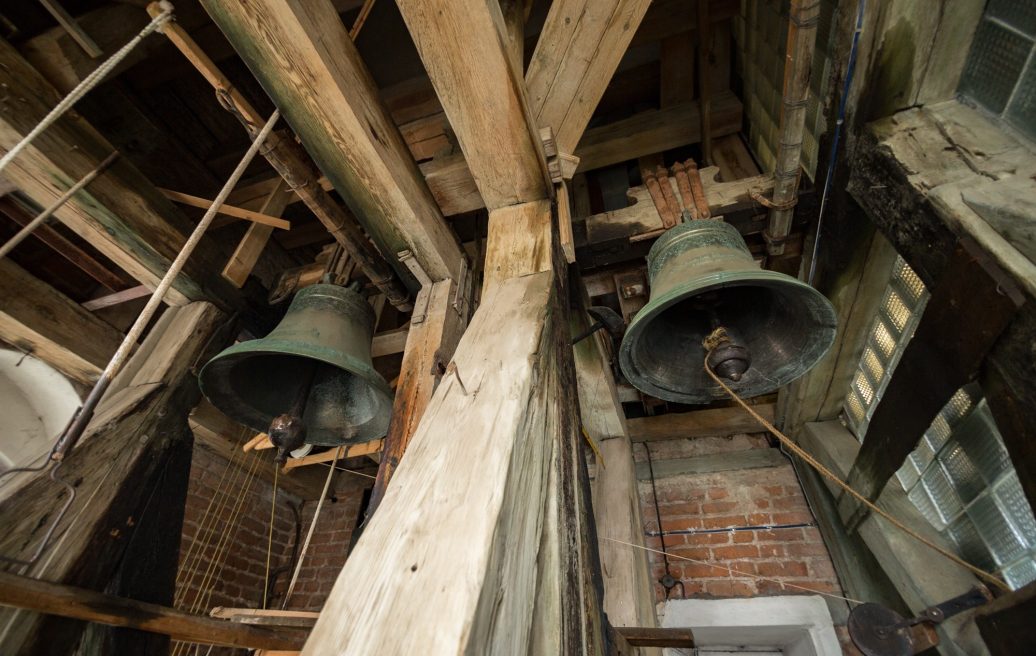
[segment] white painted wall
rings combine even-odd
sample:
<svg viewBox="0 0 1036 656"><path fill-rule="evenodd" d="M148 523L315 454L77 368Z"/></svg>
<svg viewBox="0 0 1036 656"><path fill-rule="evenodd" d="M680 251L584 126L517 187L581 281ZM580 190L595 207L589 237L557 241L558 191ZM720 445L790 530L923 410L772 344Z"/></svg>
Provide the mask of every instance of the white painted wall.
<svg viewBox="0 0 1036 656"><path fill-rule="evenodd" d="M672 599L659 606L661 626L669 628L691 628L700 653L733 651L744 652L780 653L789 656L841 656L842 652L827 604L820 595L788 595L782 596L708 600L704 599ZM665 650L672 656L683 653L679 650Z"/></svg>
<svg viewBox="0 0 1036 656"><path fill-rule="evenodd" d="M80 404L78 395L70 382L62 375L40 360L14 350L0 349L0 459L0 471L28 464L48 451L57 435L64 427Z"/></svg>

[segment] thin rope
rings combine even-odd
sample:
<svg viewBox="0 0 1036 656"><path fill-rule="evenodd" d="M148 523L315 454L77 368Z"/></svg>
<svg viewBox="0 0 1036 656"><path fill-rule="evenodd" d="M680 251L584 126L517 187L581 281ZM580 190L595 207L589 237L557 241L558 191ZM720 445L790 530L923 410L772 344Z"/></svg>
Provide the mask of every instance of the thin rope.
<svg viewBox="0 0 1036 656"><path fill-rule="evenodd" d="M145 38L154 31L159 29L173 17L173 5L163 0L162 5L164 11L149 22L138 34L96 69L88 75L19 142L0 159L0 173L4 170L32 141L48 128L81 98L98 84Z"/></svg>
<svg viewBox="0 0 1036 656"><path fill-rule="evenodd" d="M704 369L712 379L746 411L776 437L787 448L824 476L831 480L875 514L882 517L890 523L918 541L984 580L1002 590L1009 592L1010 588L996 576L982 569L972 565L956 555L913 530L866 498L847 484L838 476L818 461L759 414L717 376L708 364L708 354L705 359Z"/></svg>
<svg viewBox="0 0 1036 656"><path fill-rule="evenodd" d="M370 12L373 7L375 0L365 0L349 33L350 39L355 41L367 19Z"/></svg>
<svg viewBox="0 0 1036 656"><path fill-rule="evenodd" d="M855 604L863 604L863 601L794 584L735 569L712 562L700 560L665 552L644 546L604 536L600 536L602 539L631 547L681 560L716 568L740 576L779 584L783 587L796 589L845 601Z"/></svg>
<svg viewBox="0 0 1036 656"><path fill-rule="evenodd" d="M281 605L282 610L286 608L295 587L299 575L312 537L325 499L334 473L336 470L335 465L343 450L342 447L338 447L332 461L319 499L314 514L313 519L309 528L301 550L289 585Z"/></svg>
<svg viewBox="0 0 1036 656"><path fill-rule="evenodd" d="M269 581L272 553L272 549L276 504L278 475L280 467L275 459L274 464L274 477L271 496L271 506L267 553L263 593L263 609L267 608L269 585Z"/></svg>
<svg viewBox="0 0 1036 656"><path fill-rule="evenodd" d="M72 197L91 182L113 162L119 153L115 151L108 156L95 168L89 172L65 192L52 204L41 212L32 220L28 223L0 248L0 258L4 257L20 243L30 235L41 225L45 222Z"/></svg>

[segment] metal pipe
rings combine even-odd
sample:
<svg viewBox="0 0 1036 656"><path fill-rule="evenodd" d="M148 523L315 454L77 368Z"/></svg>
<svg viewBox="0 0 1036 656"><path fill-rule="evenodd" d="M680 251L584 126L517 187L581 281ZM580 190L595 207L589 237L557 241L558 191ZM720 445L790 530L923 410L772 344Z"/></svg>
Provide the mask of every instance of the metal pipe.
<svg viewBox="0 0 1036 656"><path fill-rule="evenodd" d="M789 16L786 57L784 73L778 147L774 175L774 189L770 206L768 226L764 234L769 255L774 256L784 254L784 244L790 231L797 196L802 144L808 97L811 66L815 47L817 27L819 20L820 0L791 0Z"/></svg>
<svg viewBox="0 0 1036 656"><path fill-rule="evenodd" d="M109 155L95 168L84 176L48 207L41 212L0 248L0 259L8 254L20 243L42 225L60 208L77 193L89 184L101 173L118 157L119 153L115 151Z"/></svg>

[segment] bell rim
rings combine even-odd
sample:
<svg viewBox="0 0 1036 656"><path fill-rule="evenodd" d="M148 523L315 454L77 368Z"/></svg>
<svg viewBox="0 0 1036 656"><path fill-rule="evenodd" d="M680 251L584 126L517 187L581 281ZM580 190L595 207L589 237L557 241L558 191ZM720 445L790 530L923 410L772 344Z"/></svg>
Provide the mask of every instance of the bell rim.
<svg viewBox="0 0 1036 656"><path fill-rule="evenodd" d="M724 397L721 389L719 395L702 388L701 394L688 394L661 387L651 382L648 376L642 374L634 362L632 352L650 321L667 309L688 297L688 292L702 293L723 288L746 286L742 284L750 281L764 287L780 287L794 289L821 301L817 304L824 316L816 318L828 320L816 323L818 330L826 338L826 342L802 373L794 378L781 382L769 390L749 392L749 397L769 393L799 378L815 366L830 350L837 336L837 315L827 298L813 287L801 281L782 273L760 269L747 269L740 272L717 272L695 279L693 284L678 285L668 290L655 302L649 301L650 312L638 312L630 323L619 349L620 368L628 381L641 391L667 401L692 405L705 404ZM731 388L740 394L736 383L731 383Z"/></svg>

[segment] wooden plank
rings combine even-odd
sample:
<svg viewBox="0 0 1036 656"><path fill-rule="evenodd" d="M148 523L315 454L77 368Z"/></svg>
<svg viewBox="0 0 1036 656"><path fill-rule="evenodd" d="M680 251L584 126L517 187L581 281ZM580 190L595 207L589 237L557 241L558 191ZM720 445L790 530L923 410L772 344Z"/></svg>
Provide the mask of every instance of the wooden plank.
<svg viewBox="0 0 1036 656"><path fill-rule="evenodd" d="M279 218L229 205L224 203L219 209L219 213L231 217L247 220L251 222L285 230L291 230L291 222ZM212 204L211 200L163 188L158 189L166 198L189 206L208 210Z"/></svg>
<svg viewBox="0 0 1036 656"><path fill-rule="evenodd" d="M529 100L537 126L553 127L560 153L573 154L593 113L648 8L650 0L560 0L552 3L532 57L526 77Z"/></svg>
<svg viewBox="0 0 1036 656"><path fill-rule="evenodd" d="M383 439L377 439L362 443L335 448L319 453L297 458L288 458L283 467L285 473L294 469L311 465L367 455L378 453L383 449Z"/></svg>
<svg viewBox="0 0 1036 656"><path fill-rule="evenodd" d="M85 189L56 212L57 218L139 282L154 287L176 255L193 227L184 215L154 187L126 157L120 157ZM97 167L114 149L81 115L66 114L43 133L3 173L40 207L49 206L72 184ZM5 40L0 45L0 82L12 96L19 98L19 111L0 114L0 151L6 152L36 125L60 100L60 95ZM190 299L208 298L236 309L245 309L246 302L241 292L211 274L223 265L215 244L202 240L166 298L172 304L184 304Z"/></svg>
<svg viewBox="0 0 1036 656"><path fill-rule="evenodd" d="M687 31L661 39L660 65L661 69L660 88L660 106L665 107L688 103L695 99L694 73L695 69L694 62L695 49L694 32Z"/></svg>
<svg viewBox="0 0 1036 656"><path fill-rule="evenodd" d="M550 181L539 138L538 123L532 118L525 98L520 69L513 65L506 41L506 29L498 3L481 0L399 0L398 6L452 127L486 207L490 210L544 198L550 194Z"/></svg>
<svg viewBox="0 0 1036 656"><path fill-rule="evenodd" d="M986 355L1015 314L1021 298L1008 280L990 263L984 263L969 252L965 246L959 245L951 256L949 268L934 288L921 319L872 415L865 441L846 483L866 498L873 501L913 449L938 413L958 390L977 376ZM852 515L847 524L852 530L867 513L855 500L843 495L839 505L842 513Z"/></svg>
<svg viewBox="0 0 1036 656"><path fill-rule="evenodd" d="M629 118L586 131L574 154L580 158L578 171L586 171L684 145L697 143L702 139L699 103L694 102L656 110L649 110L636 114ZM731 91L716 93L711 101L711 136L720 137L740 131L742 120L742 104Z"/></svg>
<svg viewBox="0 0 1036 656"><path fill-rule="evenodd" d="M656 479L674 476L763 468L778 467L788 464L788 460L776 448L758 448L746 450L664 460L658 460L653 463L654 475ZM637 480L650 480L650 472L646 462L636 464Z"/></svg>
<svg viewBox="0 0 1036 656"><path fill-rule="evenodd" d="M134 566L125 559L154 492L172 452L191 443L185 417L199 394L191 367L215 353L231 331L224 314L208 303L195 303L183 308L167 310L159 321L158 331L147 338L131 361L134 382L145 378L157 384L131 382L125 390L132 402L121 404L117 413L98 413L78 447L65 458L58 473L67 480L75 481L78 492L72 504L55 529L61 544L51 544L40 561L26 569L26 576L45 576L52 581L93 589L105 589L121 566ZM58 507L66 500L46 471L34 475L0 504L0 520L5 528L0 540L0 553L13 558L28 558L37 547ZM15 610L0 611L0 625L5 626L4 649L13 653L71 652L84 628L82 623ZM135 387L145 389L144 396L135 396Z"/></svg>
<svg viewBox="0 0 1036 656"><path fill-rule="evenodd" d="M86 383L96 380L121 342L122 334L64 295L30 274L8 258L0 259L0 336L3 340L49 364L75 380Z"/></svg>
<svg viewBox="0 0 1036 656"><path fill-rule="evenodd" d="M614 630L632 647L659 647L682 648L692 648L697 647L693 633L690 629L682 628L668 628L629 626L616 626Z"/></svg>
<svg viewBox="0 0 1036 656"><path fill-rule="evenodd" d="M404 327L376 334L375 334L372 341L371 356L373 358L396 354L404 352L407 341L408 341L409 327Z"/></svg>
<svg viewBox="0 0 1036 656"><path fill-rule="evenodd" d="M111 270L87 252L66 238L51 226L44 223L36 228L32 234L92 278L112 291L124 289L131 286L120 274ZM29 224L34 218L21 203L9 198L0 198L0 211L17 224L23 227Z"/></svg>
<svg viewBox="0 0 1036 656"><path fill-rule="evenodd" d="M414 304L424 316L419 322L412 324L405 336L404 354L393 404L393 411L374 487L369 502L368 517L377 509L397 468L446 369L466 326L470 291L458 290L458 285L452 281L441 281L422 288ZM463 305L459 308L454 306L458 296Z"/></svg>
<svg viewBox="0 0 1036 656"><path fill-rule="evenodd" d="M51 615L168 635L174 640L195 643L244 648L290 649L300 645L304 637L302 633L233 623L186 613L172 608L109 595L83 588L57 584L8 573L0 572L0 605Z"/></svg>
<svg viewBox="0 0 1036 656"><path fill-rule="evenodd" d="M326 0L303 3L269 0L244 5L204 0L203 5L284 114L316 162L382 252L391 258L397 253L410 249L429 278L437 280L459 276L462 254L396 126L379 97L377 89L333 6ZM396 262L396 271L407 280L411 275ZM288 59L293 63L286 74L282 63Z"/></svg>
<svg viewBox="0 0 1036 656"><path fill-rule="evenodd" d="M727 436L742 433L755 433L763 430L757 420L739 407L733 406L680 413L671 413L649 417L631 419L627 421L632 441L638 442L718 436ZM752 407L768 421L774 421L775 403L761 403Z"/></svg>
<svg viewBox="0 0 1036 656"><path fill-rule="evenodd" d="M153 290L143 285L139 285L125 290L88 300L80 305L85 309L92 312L103 308L110 307L147 296L151 294Z"/></svg>
<svg viewBox="0 0 1036 656"><path fill-rule="evenodd" d="M513 277L533 274L550 269L552 265L552 211L550 201L544 200L497 209L490 211L482 294L499 282Z"/></svg>
<svg viewBox="0 0 1036 656"><path fill-rule="evenodd" d="M229 259L222 272L223 277L239 287L243 286L254 268L273 231L273 227L256 222L250 225ZM283 213L294 194L285 180L281 178L274 186L264 200L259 213L273 217L278 217Z"/></svg>
<svg viewBox="0 0 1036 656"><path fill-rule="evenodd" d="M657 620L654 608L654 589L651 583L646 551L628 545L644 546L644 534L631 443L624 414L616 392L614 379L600 332L573 345L581 423L599 451L592 504L598 537L598 546L604 590L603 607L611 625L616 627L657 626ZM571 316L572 335L580 334L588 328L590 321L584 311Z"/></svg>

